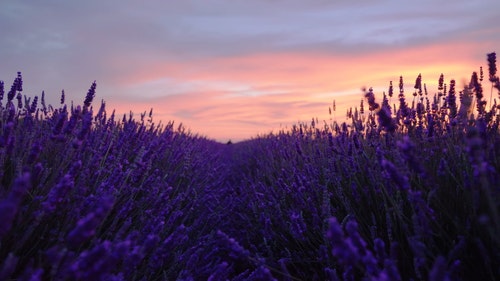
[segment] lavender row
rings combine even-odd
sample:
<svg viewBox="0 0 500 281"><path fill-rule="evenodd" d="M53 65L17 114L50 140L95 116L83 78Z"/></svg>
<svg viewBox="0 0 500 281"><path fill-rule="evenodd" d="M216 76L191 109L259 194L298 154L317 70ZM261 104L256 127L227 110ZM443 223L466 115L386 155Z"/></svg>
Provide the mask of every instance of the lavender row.
<svg viewBox="0 0 500 281"><path fill-rule="evenodd" d="M500 139L498 127L500 121L499 108L491 95L491 104L487 103L483 93L483 74L481 69L479 74L473 72L470 83L459 92L453 79L446 85L441 74L436 94L430 95L420 74L416 80L411 102L407 102L403 78L399 82L399 94L394 97L394 89L391 82L387 94L380 94L381 102L377 103L373 89L365 90L366 110L362 101L359 108L347 112L347 121L320 124L314 118L310 124L298 124L290 130L259 137L239 144L233 157L233 198L237 198L233 219L226 232L252 253L248 259L262 262L276 279L283 280L497 280L500 276L497 265L500 261L499 174ZM493 54L488 55L491 94L498 94L500 89ZM248 231L251 226L257 231Z"/></svg>
<svg viewBox="0 0 500 281"><path fill-rule="evenodd" d="M175 127L173 122L162 125L153 123L152 114L142 114L140 121L135 121L131 115L118 119L112 114L108 115L103 102L97 111L91 107L97 84L92 84L82 106L66 106L62 93L60 108L55 108L44 105L44 96L30 100L22 96L22 79L19 73L1 109L0 177L1 181L0 198L0 281L15 277L24 280L148 280L208 275L216 264L196 259L197 255L209 255L212 250L205 247L206 240L212 241L217 234L211 230L222 220L213 210L219 208L216 189L225 182L223 177L227 164L220 161L223 146L191 133L181 125ZM18 105L13 102L14 96L20 97Z"/></svg>

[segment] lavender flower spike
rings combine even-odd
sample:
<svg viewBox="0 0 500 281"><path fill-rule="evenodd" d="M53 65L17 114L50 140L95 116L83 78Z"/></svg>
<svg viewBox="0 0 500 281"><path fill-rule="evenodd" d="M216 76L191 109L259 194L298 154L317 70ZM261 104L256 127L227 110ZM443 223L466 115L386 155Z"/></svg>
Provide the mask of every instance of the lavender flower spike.
<svg viewBox="0 0 500 281"><path fill-rule="evenodd" d="M0 238L4 237L10 230L15 219L20 205L23 198L26 192L30 186L30 173L26 172L16 179L14 183L11 191L7 198L0 202Z"/></svg>
<svg viewBox="0 0 500 281"><path fill-rule="evenodd" d="M69 233L66 240L69 247L75 249L83 243L87 241L95 235L97 227L101 224L103 220L112 207L114 202L112 197L105 197L99 202L98 206L99 206L95 212L90 213L86 216L78 221L76 227L71 231Z"/></svg>
<svg viewBox="0 0 500 281"><path fill-rule="evenodd" d="M489 78L490 82L495 82L496 80L495 78L497 70L496 63L496 53L495 52L487 54L488 65L489 73Z"/></svg>
<svg viewBox="0 0 500 281"><path fill-rule="evenodd" d="M84 101L84 105L86 109L87 108L90 106L95 95L96 85L96 81L94 81L91 86L88 92Z"/></svg>

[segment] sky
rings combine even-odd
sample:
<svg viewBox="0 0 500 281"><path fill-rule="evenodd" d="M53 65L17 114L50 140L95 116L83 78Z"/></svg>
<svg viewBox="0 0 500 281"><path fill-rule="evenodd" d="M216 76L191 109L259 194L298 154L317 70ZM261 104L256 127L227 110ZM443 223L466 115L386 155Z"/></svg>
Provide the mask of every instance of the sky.
<svg viewBox="0 0 500 281"><path fill-rule="evenodd" d="M181 123L192 132L222 142L243 140L288 128L300 122L309 122L313 118L329 122L330 118L343 122L347 108L360 106L363 87L373 87L379 101L392 80L396 88L401 74L404 78L407 94L410 98L416 78L420 72L431 94L436 92L439 75L444 74L445 82L455 78L459 84L469 80L472 72L482 66L487 74L486 54L500 49L500 27L498 20L500 0L422 0L418 1L372 0L335 1L331 0L191 0L109 1L93 0L79 1L57 0L0 0L0 77L8 90L18 71L22 72L24 94L31 97L45 92L48 103L57 105L63 88L68 100L81 105L94 79L98 83L93 107L98 108L101 100L105 101L108 114L115 109L118 115L132 111L138 119L140 113L152 109L154 123L173 121ZM335 99L336 108L331 117L328 111Z"/></svg>

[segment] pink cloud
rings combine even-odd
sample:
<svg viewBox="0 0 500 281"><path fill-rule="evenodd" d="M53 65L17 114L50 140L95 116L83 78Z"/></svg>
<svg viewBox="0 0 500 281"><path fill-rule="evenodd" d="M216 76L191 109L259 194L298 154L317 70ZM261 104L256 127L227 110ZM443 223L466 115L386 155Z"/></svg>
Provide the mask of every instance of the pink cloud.
<svg viewBox="0 0 500 281"><path fill-rule="evenodd" d="M262 53L238 57L205 59L200 61L186 62L165 62L151 65L131 73L123 81L123 86L145 83L167 77L179 83L198 83L190 92L171 93L166 88L164 96L134 98L129 102L125 99L109 101L109 108L114 107L126 112L130 109L139 112L154 107L155 118L165 120L175 120L183 123L193 131L223 141L228 139L241 140L284 127L288 127L299 121L309 122L313 116L329 122L328 108L335 98L337 109L335 115L342 122L348 107L358 107L362 98L361 86L375 87L377 97L381 98L382 91L387 91L390 79L396 88L399 76L403 75L408 95L411 95L416 76L421 73L430 93L434 93L439 75L444 72L446 81L468 79L472 71L477 71L480 65L485 65L484 60L475 54L488 52L483 44L450 42L445 44L381 51L368 54L347 56L309 53ZM230 90L225 83L240 85L242 89Z"/></svg>

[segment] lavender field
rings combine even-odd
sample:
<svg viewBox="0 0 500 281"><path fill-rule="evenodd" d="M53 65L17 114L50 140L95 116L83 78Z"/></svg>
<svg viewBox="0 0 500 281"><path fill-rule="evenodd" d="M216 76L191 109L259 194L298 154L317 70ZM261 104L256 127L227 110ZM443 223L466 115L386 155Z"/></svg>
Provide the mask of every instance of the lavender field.
<svg viewBox="0 0 500 281"><path fill-rule="evenodd" d="M386 93L374 93L372 89L365 89L363 103L354 106L341 121L324 122L319 120L234 144L221 144L192 133L181 125L155 123L153 111L136 116L116 116L102 104L93 103L97 85L93 82L81 105L66 102L63 91L59 106L46 105L44 96L25 97L21 72L15 78L10 90L0 82L0 280L355 280L500 280L500 105L496 104L500 89L495 53L487 54L487 71L473 72L468 85L460 85L442 75L437 89L428 89L420 74L415 80L390 82Z"/></svg>

